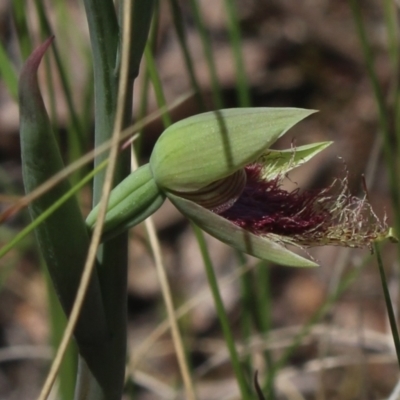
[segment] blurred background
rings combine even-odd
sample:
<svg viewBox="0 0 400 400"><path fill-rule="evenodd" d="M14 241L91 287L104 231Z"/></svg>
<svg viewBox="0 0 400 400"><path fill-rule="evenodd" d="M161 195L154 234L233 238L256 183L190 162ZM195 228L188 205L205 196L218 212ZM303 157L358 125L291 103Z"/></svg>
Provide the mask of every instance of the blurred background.
<svg viewBox="0 0 400 400"><path fill-rule="evenodd" d="M304 270L268 265L250 257L244 258L227 246L208 236L207 242L231 324L250 382L258 369L260 387L267 373L274 365L274 399L382 399L394 396L399 370L376 261L370 250L332 247L311 248L307 251L322 265L318 269ZM274 147L281 148L327 140L335 143L301 168L295 170L285 182L287 189L327 187L336 177L348 175L350 190L355 195L364 196L362 177L366 178L369 198L377 215L393 223L391 196L383 151L379 109L363 51L351 2L347 0L237 0L235 4L241 33L241 52L251 106L311 108L320 111L290 130ZM53 355L49 305L54 300L47 292L46 279L32 234L0 260L0 399L36 399ZM208 285L197 241L185 218L168 202L154 216L174 296L175 305L182 308L181 324L197 390L200 399L238 399L238 391ZM93 89L90 44L83 4L77 0L31 2L4 0L0 2L0 39L5 55L18 73L29 49L39 44L44 37L42 11L46 16L64 67L89 150L92 145L93 119ZM129 298L129 362L135 365L135 374L128 373L127 399L179 399L179 372L169 330L155 332L166 319L160 288L143 227L137 226L130 235ZM373 61L373 68L384 98L392 148L396 153L394 104L397 92L398 66L388 32L388 10L397 22L398 5L377 0L358 1ZM20 161L18 107L13 88L3 69L0 79L0 205L3 210L23 193ZM223 107L236 107L242 104L237 94L237 73L229 32L229 20L223 0L197 0L212 54ZM167 103L171 103L191 90L192 85L178 39L169 1L160 1L158 31L152 46ZM40 70L41 88L67 163L74 159L71 116L59 73L44 73L55 64L50 56ZM191 2L180 1L182 20L190 55L206 109L217 108L210 71ZM382 254L395 311L399 302L399 271L396 245L383 243ZM140 144L140 160L146 162L156 140L164 129L159 118L144 129ZM27 212L22 212L0 227L0 243L5 244L30 222ZM143 61L134 96L134 116L144 114L142 95L148 85ZM192 96L172 111L173 120L178 120L201 111L196 98ZM267 326L257 329L247 322L245 299L264 316ZM153 89L149 86L145 113L158 109ZM90 189L86 188L80 195L83 213L87 214L90 206ZM27 20L27 32L20 23L17 7L23 7ZM243 275L253 289L252 296L244 295Z"/></svg>

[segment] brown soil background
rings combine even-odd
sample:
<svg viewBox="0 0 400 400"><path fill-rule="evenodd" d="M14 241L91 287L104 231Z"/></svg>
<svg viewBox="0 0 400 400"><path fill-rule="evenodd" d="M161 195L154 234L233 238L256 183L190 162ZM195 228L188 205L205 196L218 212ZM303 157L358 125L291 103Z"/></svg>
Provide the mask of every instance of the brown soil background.
<svg viewBox="0 0 400 400"><path fill-rule="evenodd" d="M297 145L326 140L334 141L334 145L291 175L291 185L318 188L328 184L338 175L343 174L343 159L347 169L351 191L362 195L361 175L366 172L369 177L369 196L377 214L382 217L386 213L391 223L391 208L385 164L380 148L378 114L350 7L346 0L241 0L237 2L243 37L243 54L253 105L313 108L321 111L297 126L276 144L276 148L287 148L294 138ZM276 378L277 399L384 399L391 393L398 379L398 370L376 263L371 259L351 286L322 319L317 322L302 344ZM37 396L51 359L46 291L32 235L1 261L0 324L0 399L33 399ZM210 297L202 261L195 238L186 221L170 204L166 204L154 215L176 304L180 305L205 293L202 300L187 314L182 325L192 362L200 399L239 399L213 303ZM269 347L277 358L328 297L341 275L359 266L369 251L324 247L310 250L322 266L315 270L300 270L271 266L270 274L272 291L272 330L267 340L255 335L250 354L254 367L264 374L263 348ZM150 334L166 317L155 269L144 239L144 229L140 226L132 230L129 275L129 351L132 359ZM180 379L171 338L168 333L151 346L139 365L137 399L171 399ZM0 193L19 196L23 194L19 151L18 108L0 79ZM215 61L226 107L236 107L235 70L226 25L223 1L199 0L211 39ZM171 102L191 89L167 5L163 1L156 57L167 100ZM62 38L63 27L55 26L56 38L67 59L75 101L80 105L87 62L79 49L89 47L85 16L81 2L70 0L65 3L76 24L72 35ZM380 82L390 104L393 82L381 1L363 0L361 4ZM187 2L182 2L188 41L202 91L211 109L211 85L202 47ZM234 251L223 244L207 236L211 254L219 277L224 280L238 269ZM0 7L0 38L13 55L17 70L21 64L15 41L15 32L10 15L10 2L4 1ZM236 280L223 285L222 292L234 331L240 333L240 283ZM394 303L398 304L399 281L395 246L385 246L383 252ZM5 243L29 221L24 212L0 228L0 242ZM144 161L162 130L161 120L146 128ZM68 117L63 98L60 94L56 100L60 133L65 132ZM174 119L180 119L197 112L195 101L189 100L174 112ZM157 109L152 93L149 99L149 110ZM47 7L50 17L55 21L54 11L49 1ZM136 106L141 83L139 77L134 102ZM32 9L32 26L35 31L35 17ZM249 259L249 264L254 265L256 260Z"/></svg>

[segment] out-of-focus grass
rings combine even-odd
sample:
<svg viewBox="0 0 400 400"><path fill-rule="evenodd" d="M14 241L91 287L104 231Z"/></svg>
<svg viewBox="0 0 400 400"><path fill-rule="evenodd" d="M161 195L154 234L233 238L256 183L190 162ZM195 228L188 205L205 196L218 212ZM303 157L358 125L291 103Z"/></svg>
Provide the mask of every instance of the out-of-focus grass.
<svg viewBox="0 0 400 400"><path fill-rule="evenodd" d="M389 54L392 65L394 98L393 113L389 108L375 69L373 57L363 25L357 0L352 0L353 12L366 62L366 68L370 77L379 111L380 130L384 139L385 158L388 162L391 196L395 213L395 226L400 233L400 208L398 188L398 173L397 146L400 137L397 133L397 142L394 148L391 126L396 126L396 132L400 132L399 94L396 72L398 64L397 20L393 18L395 6L388 0L384 2L386 13L386 24L389 35ZM80 157L86 150L90 140L89 129L92 125L93 89L91 66L86 61L86 83L81 89L84 100L79 108L75 103L69 70L72 61L67 59L68 51L60 42L60 49L54 53L55 63L48 66L48 83L47 90L51 90L50 84L57 75L61 83L60 91L68 108L66 159L71 161ZM253 275L247 275L242 281L243 292L237 305L243 309L243 330L235 339L240 342L249 343L252 337L259 334L267 335L273 329L271 316L274 305L268 288L273 284L268 273L268 266L260 266ZM301 344L301 339L315 326L362 272L362 268L358 268L341 277L336 291L332 294L304 327L278 361L274 360L270 351L265 351L263 355L268 368L267 373L259 378L271 399L278 398L273 390L275 377L279 374L279 370L289 363L290 356ZM238 106L248 106L251 102L250 94L244 70L240 39L240 29L237 16L232 1L226 0L227 29L230 35L237 74ZM195 26L199 31L211 79L214 108L222 107L223 101L221 85L218 81L212 47L212 38L207 33L198 2L191 0L190 5ZM194 71L194 64L187 46L178 2L171 0L171 4L174 11L174 27L178 33L187 71L192 87L196 93L199 109L205 109L200 86ZM32 49L32 39L24 1L13 1L13 12L21 56L25 59ZM256 398L250 387L252 369L252 358L235 355L233 340L225 337L226 345L231 348L236 376L244 398ZM4 46L0 46L0 74L11 96L16 97L16 67ZM162 95L162 82L158 77L157 68L162 69L162 65L157 65L151 52L152 44L146 46L146 60L148 75L152 80L160 105L167 103ZM59 1L55 24L66 34L73 25L73 18L63 2ZM39 26L43 35L49 35L51 31L46 9L41 2L35 2L35 11L39 17ZM70 387L75 378L70 367L67 372L60 372L60 388L63 398L70 399L71 393L65 387ZM54 331L61 332L65 323L59 319L59 310L50 313ZM167 111L162 114L164 124L167 126L172 122ZM57 94L52 94L51 106L55 105ZM148 85L144 85L143 99L146 99ZM88 50L77 44L81 49L82 58ZM258 289L252 298L252 291L254 287ZM51 305L55 299L50 296L49 301ZM246 367L241 370L240 365L241 361ZM395 323L394 316L390 322ZM219 316L223 315L220 309Z"/></svg>

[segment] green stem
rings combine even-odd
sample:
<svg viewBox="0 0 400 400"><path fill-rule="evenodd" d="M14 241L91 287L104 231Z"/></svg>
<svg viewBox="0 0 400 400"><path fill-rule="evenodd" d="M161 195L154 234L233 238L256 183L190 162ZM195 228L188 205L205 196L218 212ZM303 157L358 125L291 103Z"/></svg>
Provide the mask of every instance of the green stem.
<svg viewBox="0 0 400 400"><path fill-rule="evenodd" d="M268 336L271 328L271 321L272 301L270 279L270 265L265 262L257 269L258 296L257 317L260 332L263 334L264 340L268 340ZM271 388L270 393L270 400L276 399L276 397L273 384L275 375L274 372L274 366L271 351L265 350L264 356L268 370L267 380L265 384L265 388Z"/></svg>
<svg viewBox="0 0 400 400"><path fill-rule="evenodd" d="M8 90L11 96L17 101L18 95L18 81L17 74L11 60L7 54L4 44L0 43L0 75Z"/></svg>
<svg viewBox="0 0 400 400"><path fill-rule="evenodd" d="M206 272L209 284L214 300L217 312L225 340L227 345L235 375L238 383L241 394L242 400L251 399L250 391L240 363L239 357L236 349L234 340L228 318L220 293L217 280L207 246L201 229L194 224L191 225L195 233L205 265Z"/></svg>
<svg viewBox="0 0 400 400"><path fill-rule="evenodd" d="M117 103L118 79L119 64L121 59L119 43L120 37L120 32L113 2L109 0L84 0L88 21L93 53L94 63L95 111L95 145L98 146L110 139L114 127ZM104 301L105 311L110 331L110 338L109 349L112 356L111 362L103 366L110 376L110 382L114 381L114 391L110 393L109 399L121 399L125 371L127 315L126 305L127 289L127 233L123 233L99 247L98 257L100 265L98 272ZM131 123L133 82L137 75L151 21L153 6L153 1L145 0L136 0L133 5L132 12L129 16L131 23L129 42L129 67L127 80L124 84L126 89L122 109L121 129ZM129 154L124 154L119 157L114 177L114 185L118 184L130 171ZM93 205L100 203L105 174L99 174L95 176L93 195ZM106 157L106 153L95 158L95 165L99 165ZM120 5L121 17L125 9L123 1Z"/></svg>
<svg viewBox="0 0 400 400"><path fill-rule="evenodd" d="M219 109L223 108L223 100L220 85L218 79L216 68L212 51L211 42L209 39L197 0L190 0L190 4L193 12L195 23L199 32L203 47L206 61L209 69L211 81L212 89L212 94L215 108Z"/></svg>
<svg viewBox="0 0 400 400"><path fill-rule="evenodd" d="M60 305L49 275L44 263L42 261L42 270L46 280L47 294L48 298L49 312L51 327L51 336L52 346L55 352L62 338L66 325L66 317ZM77 362L76 364L77 355L77 351L75 343L71 341L60 368L59 375L59 397L63 400L69 400L73 398L76 376Z"/></svg>
<svg viewBox="0 0 400 400"><path fill-rule="evenodd" d="M247 375L252 376L251 353L249 350L249 345L252 333L252 321L257 309L257 305L255 301L254 291L251 273L250 271L241 275L240 279L241 283L241 302L242 306L241 319L241 328L243 340L246 347L245 352L247 355L243 361L244 367ZM242 252L236 251L238 263L243 269L246 264L246 259Z"/></svg>
<svg viewBox="0 0 400 400"><path fill-rule="evenodd" d="M100 1L92 0L84 0L90 35L93 55L95 104L95 146L97 147L109 139L112 133L117 103L117 78L116 74L117 56L119 41L119 28L113 2L109 0ZM106 345L110 354L115 354L104 366L105 370L109 372L109 382L105 385L110 388L103 391L104 399L110 398L116 400L121 397L123 382L121 359L123 357L125 341L122 331L126 326L122 313L126 310L124 305L116 305L115 313L119 320L111 322L109 314L113 289L110 285L118 284L116 290L121 290L124 297L125 291L122 284L122 291L120 282L126 272L126 246L123 245L124 239L119 238L99 248L99 264L98 273L103 296L104 307L111 339ZM90 390L88 394L88 399L96 399L98 391L96 381L92 376L85 361L79 358L79 367L78 382L92 381L92 383L79 385L75 395L77 400L81 397L81 393L87 386ZM93 201L94 205L100 201L105 175L105 170L95 176L93 187ZM115 265L107 262L107 256L110 244L122 252L115 260ZM116 282L115 278L110 280L107 286L107 270L112 268L119 273L120 279ZM108 152L96 157L94 163L96 167L108 157ZM117 345L120 340L122 347ZM104 383L100 383L103 388Z"/></svg>
<svg viewBox="0 0 400 400"><path fill-rule="evenodd" d="M206 106L204 100L201 94L201 89L196 77L192 60L188 47L181 9L179 4L177 0L170 0L170 4L173 18L174 25L177 35L180 46L182 50L185 64L187 72L188 72L191 85L195 92L196 100L200 108L200 111L206 111Z"/></svg>
<svg viewBox="0 0 400 400"><path fill-rule="evenodd" d="M187 398L192 400L196 399L196 395L189 368L190 366L186 354L183 342L176 317L174 314L174 306L170 288L161 262L157 263L156 251L154 254L157 270L163 294L164 301L167 311L171 327L171 332L173 339L177 358L184 384ZM156 96L158 106L162 109L162 118L165 130L173 123L169 112L166 106L166 102L160 78L156 66L151 48L152 42L147 42L145 49L145 56L147 68ZM153 249L158 247L153 225L150 221L146 221L146 228L149 235L149 239ZM153 32L152 39L155 39L156 30L158 22L158 16L153 22ZM158 4L155 10L155 14L158 14Z"/></svg>
<svg viewBox="0 0 400 400"><path fill-rule="evenodd" d="M149 89L150 85L150 76L149 69L147 66L142 77L142 82L140 96L139 109L137 114L137 118L140 122L144 118L147 112L148 102ZM157 37L159 22L159 3L157 0L154 5L153 19L150 30L148 42L149 42L150 49L154 49L156 45L157 41ZM141 152L144 129L142 128L139 132L139 139L135 142L134 149L137 157Z"/></svg>
<svg viewBox="0 0 400 400"><path fill-rule="evenodd" d="M400 342L395 313L393 308L385 272L381 256L379 245L378 243L374 243L374 250L376 254L382 286L387 311L393 339L395 347L398 363L400 368Z"/></svg>
<svg viewBox="0 0 400 400"><path fill-rule="evenodd" d="M236 71L236 88L238 96L238 102L241 107L249 107L251 103L250 95L245 71L241 49L241 37L239 23L235 3L233 0L224 0L225 8L227 13L228 29L233 52Z"/></svg>
<svg viewBox="0 0 400 400"><path fill-rule="evenodd" d="M32 44L28 27L27 17L26 6L25 0L15 0L11 2L14 20L15 27L18 34L19 45L22 56L23 59L27 59L32 51Z"/></svg>
<svg viewBox="0 0 400 400"><path fill-rule="evenodd" d="M368 42L367 36L364 24L362 20L361 12L361 8L359 4L359 0L350 0L350 3L358 34L363 52L367 70L373 89L378 108L379 116L379 123L382 131L385 157L388 169L390 186L390 191L395 217L395 229L396 233L400 232L400 201L398 187L397 161L393 149L393 145L390 133L390 130L384 95L381 89L377 75L374 68L373 57L371 48ZM400 254L400 242L397 248Z"/></svg>
<svg viewBox="0 0 400 400"><path fill-rule="evenodd" d="M86 147L85 139L75 107L73 103L72 95L66 72L63 64L56 43L52 47L56 64L59 74L63 91L72 123L72 131L69 136L73 138L73 140L78 142L73 146L77 146L82 153ZM44 8L43 1L35 0L35 4L40 21L40 25L43 32L46 36L51 36L53 33Z"/></svg>
<svg viewBox="0 0 400 400"><path fill-rule="evenodd" d="M95 146L97 147L110 138L113 128L117 99L117 79L115 71L117 63L117 53L119 38L119 33L118 24L112 0L97 1L95 0L84 0L90 35L93 55L94 79L95 105ZM96 205L101 196L102 184L104 180L105 170L96 177L94 185L93 201ZM107 152L95 158L95 167L109 156Z"/></svg>
<svg viewBox="0 0 400 400"><path fill-rule="evenodd" d="M399 63L399 57L398 34L398 25L396 13L397 11L397 6L393 0L384 0L383 3L384 12L385 20L385 24L387 29L389 49L389 55L391 59L392 67L393 72L396 73Z"/></svg>
<svg viewBox="0 0 400 400"><path fill-rule="evenodd" d="M166 104L166 100L162 88L161 81L159 77L155 62L149 43L147 43L145 47L145 56L147 67L153 86L156 96L157 102L160 106ZM172 124L172 120L170 114L168 110L164 109L161 115L164 126L167 127Z"/></svg>

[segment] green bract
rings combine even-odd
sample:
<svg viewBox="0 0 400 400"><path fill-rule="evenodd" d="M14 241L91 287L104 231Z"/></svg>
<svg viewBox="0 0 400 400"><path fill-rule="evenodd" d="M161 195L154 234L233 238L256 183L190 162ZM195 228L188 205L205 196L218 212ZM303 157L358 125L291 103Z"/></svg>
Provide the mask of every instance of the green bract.
<svg viewBox="0 0 400 400"><path fill-rule="evenodd" d="M295 108L242 108L238 109L228 109L204 113L187 118L174 124L167 128L158 140L151 155L150 162L154 177L158 185L167 190L181 192L188 192L196 190L225 177L255 160L291 127L315 111Z"/></svg>

